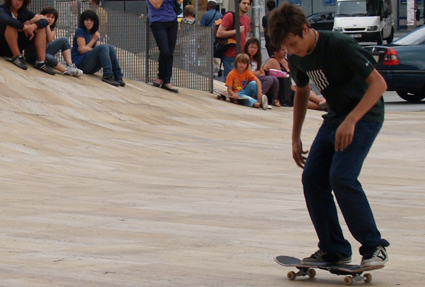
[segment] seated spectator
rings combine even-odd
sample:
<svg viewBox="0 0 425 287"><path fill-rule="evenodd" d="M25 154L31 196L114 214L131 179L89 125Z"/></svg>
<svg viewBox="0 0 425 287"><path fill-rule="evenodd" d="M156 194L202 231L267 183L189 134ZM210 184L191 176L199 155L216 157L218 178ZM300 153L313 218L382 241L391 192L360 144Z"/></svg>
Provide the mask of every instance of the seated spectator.
<svg viewBox="0 0 425 287"><path fill-rule="evenodd" d="M71 52L71 47L68 41L65 37L54 40L56 33L56 22L58 18L58 12L55 8L51 7L46 7L39 13L45 17L49 24L45 29L46 33L47 46L46 55L46 61L49 66L65 75L80 77L83 73L80 69L76 68L75 64L72 63ZM33 43L27 48L25 49L24 54L26 61L33 63L37 60L37 52ZM61 63L59 63L55 56L61 49L63 57L68 67L64 67Z"/></svg>
<svg viewBox="0 0 425 287"><path fill-rule="evenodd" d="M101 44L99 40L101 34L98 32L99 24L99 19L96 13L90 10L86 10L81 15L79 21L79 26L76 30L73 42L73 47L71 52L72 60L76 65L80 69L86 74L93 74L103 68L103 74L102 81L115 86L126 86L122 78L122 74L115 47L111 45Z"/></svg>
<svg viewBox="0 0 425 287"><path fill-rule="evenodd" d="M268 73L270 69L280 70L289 74L290 72L288 62L286 59L287 52L285 48L278 49L271 45L271 49L273 53L272 57L268 59L264 66L264 70ZM318 110L326 110L327 106L326 99L317 95L313 90L311 90L309 99L308 108ZM293 99L297 86L290 84L290 90L291 107L292 105ZM284 98L289 98L286 94ZM286 78L289 79L291 78Z"/></svg>
<svg viewBox="0 0 425 287"><path fill-rule="evenodd" d="M20 68L25 70L28 68L21 53L22 49L23 50L32 44L35 46L37 54L37 59L34 65L34 68L53 75L56 73L47 64L45 61L46 53L46 44L47 46L45 27L48 26L48 22L44 16L38 15L27 9L27 7L31 0L5 0L5 4L0 5L0 56L10 57L7 61L11 62Z"/></svg>
<svg viewBox="0 0 425 287"><path fill-rule="evenodd" d="M261 89L261 83L259 79L249 70L250 59L247 54L242 53L235 56L234 66L235 68L231 71L229 73L225 83L229 96L235 99L239 98L246 99L241 101L243 105L258 108L262 108L266 110L268 105L268 101L267 96L262 94Z"/></svg>
<svg viewBox="0 0 425 287"><path fill-rule="evenodd" d="M272 100L272 104L278 107L281 106L278 98L279 86L279 82L277 78L273 76L266 76L265 72L262 65L262 58L260 48L259 50L260 45L259 40L255 38L250 38L246 43L244 48L244 52L250 57L250 69L257 78L261 81L262 87L262 93L271 96Z"/></svg>

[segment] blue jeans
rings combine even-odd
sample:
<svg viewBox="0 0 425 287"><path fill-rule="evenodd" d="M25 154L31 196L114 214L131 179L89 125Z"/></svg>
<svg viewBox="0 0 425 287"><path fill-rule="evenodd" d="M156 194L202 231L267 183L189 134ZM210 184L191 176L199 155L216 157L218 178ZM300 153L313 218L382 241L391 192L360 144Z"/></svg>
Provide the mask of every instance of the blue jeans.
<svg viewBox="0 0 425 287"><path fill-rule="evenodd" d="M223 71L224 83L226 80L228 75L234 68L233 63L234 65L235 57L229 57L223 56L222 61L224 71L223 69Z"/></svg>
<svg viewBox="0 0 425 287"><path fill-rule="evenodd" d="M380 245L389 246L388 242L382 238L378 230L369 204L358 178L364 161L383 123L359 121L356 126L353 141L344 151L335 151L335 136L337 127L330 127L325 124L321 126L313 143L305 165L302 180L307 207L319 239L319 247L322 251L338 253L348 256L352 255L351 245L344 237L338 220L337 211L332 193L332 189L348 227L354 238L361 243L363 248L372 249Z"/></svg>
<svg viewBox="0 0 425 287"><path fill-rule="evenodd" d="M248 83L246 87L238 92L236 93L242 98L246 98L247 100L242 101L242 103L243 105L252 107L257 101L257 83L254 81L252 81Z"/></svg>
<svg viewBox="0 0 425 287"><path fill-rule="evenodd" d="M101 44L92 50L86 53L87 54L84 59L82 63L78 64L77 67L82 70L86 74L93 74L103 68L103 77L113 77L122 78L122 73L117 56L116 51L113 45Z"/></svg>
<svg viewBox="0 0 425 287"><path fill-rule="evenodd" d="M67 38L63 37L55 40L51 42L47 45L46 56L46 61L50 67L55 67L59 64L55 56L59 51L63 52L67 50L71 49L71 47ZM71 63L66 63L69 64Z"/></svg>
<svg viewBox="0 0 425 287"><path fill-rule="evenodd" d="M46 60L47 64L51 67L55 67L58 65L58 61L55 56L59 51L63 52L69 49L71 49L71 47L67 38L63 37L55 40L49 43L48 43L46 51ZM33 64L37 60L38 54L37 56L37 51L34 45L32 43L32 46L31 46L25 50L25 58L28 62Z"/></svg>
<svg viewBox="0 0 425 287"><path fill-rule="evenodd" d="M158 79L163 80L163 83L166 84L170 83L172 75L173 60L173 56L176 44L177 39L178 25L177 19L169 22L160 22L158 21L152 22L150 26L156 42L160 52L159 57Z"/></svg>

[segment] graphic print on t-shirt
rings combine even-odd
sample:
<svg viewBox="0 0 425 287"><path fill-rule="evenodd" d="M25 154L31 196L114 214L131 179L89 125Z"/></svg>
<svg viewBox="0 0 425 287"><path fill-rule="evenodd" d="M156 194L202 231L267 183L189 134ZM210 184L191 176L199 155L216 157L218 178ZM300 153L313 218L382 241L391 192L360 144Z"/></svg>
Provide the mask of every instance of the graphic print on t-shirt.
<svg viewBox="0 0 425 287"><path fill-rule="evenodd" d="M306 73L308 76L314 83L318 88L321 92L322 91L329 85L329 83L325 75L321 69L319 70L307 71Z"/></svg>
<svg viewBox="0 0 425 287"><path fill-rule="evenodd" d="M243 89L247 83L247 79L246 78L241 82L239 78L235 78L234 82L233 83L233 91L239 91Z"/></svg>

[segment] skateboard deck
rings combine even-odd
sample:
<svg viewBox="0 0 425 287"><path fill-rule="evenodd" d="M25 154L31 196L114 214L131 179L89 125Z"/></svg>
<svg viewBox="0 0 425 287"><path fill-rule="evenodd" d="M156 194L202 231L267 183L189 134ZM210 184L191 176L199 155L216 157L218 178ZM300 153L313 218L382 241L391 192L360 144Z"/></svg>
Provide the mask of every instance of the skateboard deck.
<svg viewBox="0 0 425 287"><path fill-rule="evenodd" d="M235 96L231 96L225 92L223 91L218 90L214 90L214 93L217 94L217 99L220 99L226 101L227 99L228 98L230 102L235 103L236 100L239 103L243 102L243 101L248 99L246 98L242 98L237 95Z"/></svg>
<svg viewBox="0 0 425 287"><path fill-rule="evenodd" d="M343 282L347 285L351 285L355 281L363 281L366 283L372 282L372 275L368 273L364 274L362 272L384 268L384 265L375 266L367 267L362 267L359 265L348 264L326 265L303 265L300 259L294 257L286 256L277 256L275 259L276 262L281 265L287 267L296 267L299 271L296 273L293 271L288 272L287 277L290 280L295 280L296 277L303 276L307 276L311 278L315 277L316 273L315 269L320 269L325 270L333 274L340 275L346 275Z"/></svg>

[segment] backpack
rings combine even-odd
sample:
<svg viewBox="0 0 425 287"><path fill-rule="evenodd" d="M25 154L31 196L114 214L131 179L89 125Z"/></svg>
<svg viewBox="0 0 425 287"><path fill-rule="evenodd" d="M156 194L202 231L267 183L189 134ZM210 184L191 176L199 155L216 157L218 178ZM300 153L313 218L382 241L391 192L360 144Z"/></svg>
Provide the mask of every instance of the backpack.
<svg viewBox="0 0 425 287"><path fill-rule="evenodd" d="M224 13L223 17L215 21L213 25L214 27L214 58L218 58L222 59L222 58L229 47L233 45L236 45L236 41L234 39L226 38L218 38L216 37L218 29L223 20L224 15L228 14L226 13L231 13L233 16L233 20L235 17L235 12L231 11ZM235 28L235 21L233 21L232 30Z"/></svg>

